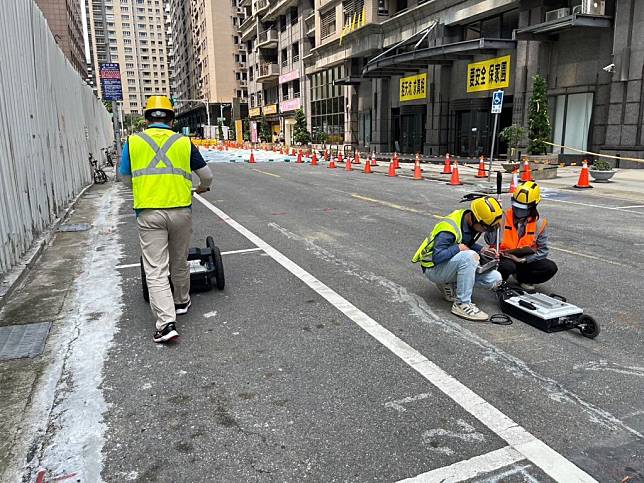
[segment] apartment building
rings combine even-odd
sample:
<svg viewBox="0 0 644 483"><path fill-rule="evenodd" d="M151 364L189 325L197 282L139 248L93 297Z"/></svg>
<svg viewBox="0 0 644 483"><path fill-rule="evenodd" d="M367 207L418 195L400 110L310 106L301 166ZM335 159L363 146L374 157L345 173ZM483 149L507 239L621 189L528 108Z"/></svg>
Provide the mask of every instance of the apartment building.
<svg viewBox="0 0 644 483"><path fill-rule="evenodd" d="M170 62L166 0L86 0L88 4L88 31L90 39L92 61L98 95L102 96L99 76L101 63L117 61L120 65L123 95L122 109L124 114L135 113L142 114L147 98L152 95L171 95L169 66Z"/></svg>
<svg viewBox="0 0 644 483"><path fill-rule="evenodd" d="M55 40L62 50L68 60L84 78L87 74L87 68L84 49L83 30L81 12L81 5L78 0L35 0L42 11L54 36Z"/></svg>
<svg viewBox="0 0 644 483"><path fill-rule="evenodd" d="M311 130L322 129L334 140L378 151L422 152L428 154L452 153L458 156L490 155L493 118L490 112L492 91L502 89L506 93L499 128L516 123L527 127L528 105L535 73L547 79L553 142L565 146L552 148L565 160L576 157L574 149L642 157L644 153L644 86L642 76L644 61L644 3L636 0L452 0L315 0L315 45L305 62L312 97L308 111ZM507 146L500 141L494 155L505 153Z"/></svg>
<svg viewBox="0 0 644 483"><path fill-rule="evenodd" d="M242 0L241 6L246 10L246 17L240 26L241 41L245 43L248 54L248 96L251 140L256 141L262 136L261 124L268 125L271 135L266 141L280 141L291 145L295 121L295 111L308 106L309 89L304 69L304 58L308 56L315 45L314 0Z"/></svg>
<svg viewBox="0 0 644 483"><path fill-rule="evenodd" d="M177 121L180 125L190 127L192 131L203 134L208 118L207 106L210 113L211 125L217 125L217 119L223 115L225 125L232 125L234 120L246 115L247 80L246 67L247 57L245 46L240 42L238 30L243 10L238 4L239 0L194 0L189 2L182 0L171 0L171 30L173 49L174 77L174 95L177 99ZM216 135L214 131L205 134Z"/></svg>

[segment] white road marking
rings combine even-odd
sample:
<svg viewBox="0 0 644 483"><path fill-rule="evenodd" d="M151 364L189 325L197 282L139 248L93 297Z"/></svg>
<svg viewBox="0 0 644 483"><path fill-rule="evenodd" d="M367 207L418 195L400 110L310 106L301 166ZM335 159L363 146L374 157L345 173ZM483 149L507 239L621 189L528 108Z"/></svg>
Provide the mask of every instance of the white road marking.
<svg viewBox="0 0 644 483"><path fill-rule="evenodd" d="M604 360L598 361L591 361L585 364L574 365L573 369L578 370L580 369L590 371L606 371L618 373L631 376L644 377L644 367L630 366L625 366Z"/></svg>
<svg viewBox="0 0 644 483"><path fill-rule="evenodd" d="M425 431L422 434L422 442L429 445L428 450L448 455L452 455L456 453L449 446L438 446L439 442L443 442L447 439L456 439L468 442L481 442L485 441L485 436L475 430L475 428L460 418L455 424L463 431L459 432L444 429L442 428L437 428Z"/></svg>
<svg viewBox="0 0 644 483"><path fill-rule="evenodd" d="M448 483L452 483L459 482L474 478L516 463L524 459L523 455L510 446L509 446L466 460L461 461L445 467L438 468L411 478L400 480L400 483L433 483L437 482Z"/></svg>
<svg viewBox="0 0 644 483"><path fill-rule="evenodd" d="M583 253L570 250L557 247L551 245L550 248L553 250L562 252L582 257L603 262L606 263L622 267L631 268L631 266L614 261L591 255Z"/></svg>
<svg viewBox="0 0 644 483"><path fill-rule="evenodd" d="M405 412L406 408L402 405L431 397L429 393L423 393L413 396L409 396L399 400L391 401L385 403L385 407L394 409L399 412Z"/></svg>
<svg viewBox="0 0 644 483"><path fill-rule="evenodd" d="M568 483L581 482L596 482L596 480L500 411L395 335L287 257L199 195L194 195L196 199L217 216L256 245L261 248L278 263L302 281L379 342L468 412L556 481Z"/></svg>
<svg viewBox="0 0 644 483"><path fill-rule="evenodd" d="M644 208L644 205L630 205L632 206L628 206L620 207L620 209L627 209L640 208Z"/></svg>
<svg viewBox="0 0 644 483"><path fill-rule="evenodd" d="M617 211L621 211L640 215L644 215L644 213L636 211L628 210L629 207L612 207L594 204L566 200L562 200L553 198L546 198L550 202L557 202L561 203L577 205L602 209Z"/></svg>
<svg viewBox="0 0 644 483"><path fill-rule="evenodd" d="M217 315L217 311L216 310L203 314L204 319L205 318L211 318L216 316Z"/></svg>
<svg viewBox="0 0 644 483"><path fill-rule="evenodd" d="M255 248L245 249L229 251L221 252L221 256L227 255L252 252L263 250L262 249L257 247ZM125 269L129 268L140 267L140 263L135 263L131 264L118 265L114 268L119 269Z"/></svg>

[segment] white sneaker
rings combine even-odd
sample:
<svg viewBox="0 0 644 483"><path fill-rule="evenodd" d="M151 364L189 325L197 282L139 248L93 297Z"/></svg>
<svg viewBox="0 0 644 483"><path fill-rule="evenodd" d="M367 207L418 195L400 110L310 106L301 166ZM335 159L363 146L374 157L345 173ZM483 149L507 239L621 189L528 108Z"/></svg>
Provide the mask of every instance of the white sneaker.
<svg viewBox="0 0 644 483"><path fill-rule="evenodd" d="M525 283L521 283L520 286L522 289L528 292L533 292L537 289L536 288L534 284Z"/></svg>
<svg viewBox="0 0 644 483"><path fill-rule="evenodd" d="M488 314L479 309L475 304L469 303L461 304L455 301L452 307L451 312L459 317L467 320L476 321L487 321L489 318Z"/></svg>
<svg viewBox="0 0 644 483"><path fill-rule="evenodd" d="M456 299L456 285L452 283L435 283L436 286L445 300L449 302L454 302Z"/></svg>

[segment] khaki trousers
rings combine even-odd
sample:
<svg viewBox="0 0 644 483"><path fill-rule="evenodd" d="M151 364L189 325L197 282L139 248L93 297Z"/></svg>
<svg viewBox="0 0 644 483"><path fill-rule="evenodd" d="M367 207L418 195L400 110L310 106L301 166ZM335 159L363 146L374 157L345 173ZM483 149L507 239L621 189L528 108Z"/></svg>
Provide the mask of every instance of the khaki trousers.
<svg viewBox="0 0 644 483"><path fill-rule="evenodd" d="M175 304L183 304L189 302L190 274L187 258L192 232L192 214L190 208L176 208L172 209L145 209L140 212L137 219L142 256L149 292L151 309L156 319L156 330L163 330L167 324L176 322ZM169 276L171 276L174 291L174 295L170 289Z"/></svg>

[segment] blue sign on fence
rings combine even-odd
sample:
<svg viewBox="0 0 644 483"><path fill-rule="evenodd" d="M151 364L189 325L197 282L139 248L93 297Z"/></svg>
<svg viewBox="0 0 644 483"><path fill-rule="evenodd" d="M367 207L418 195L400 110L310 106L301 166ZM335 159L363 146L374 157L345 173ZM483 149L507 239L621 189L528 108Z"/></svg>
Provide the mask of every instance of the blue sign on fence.
<svg viewBox="0 0 644 483"><path fill-rule="evenodd" d="M119 63L100 63L100 73L99 71L103 96L103 100L108 101L123 101L121 80Z"/></svg>

